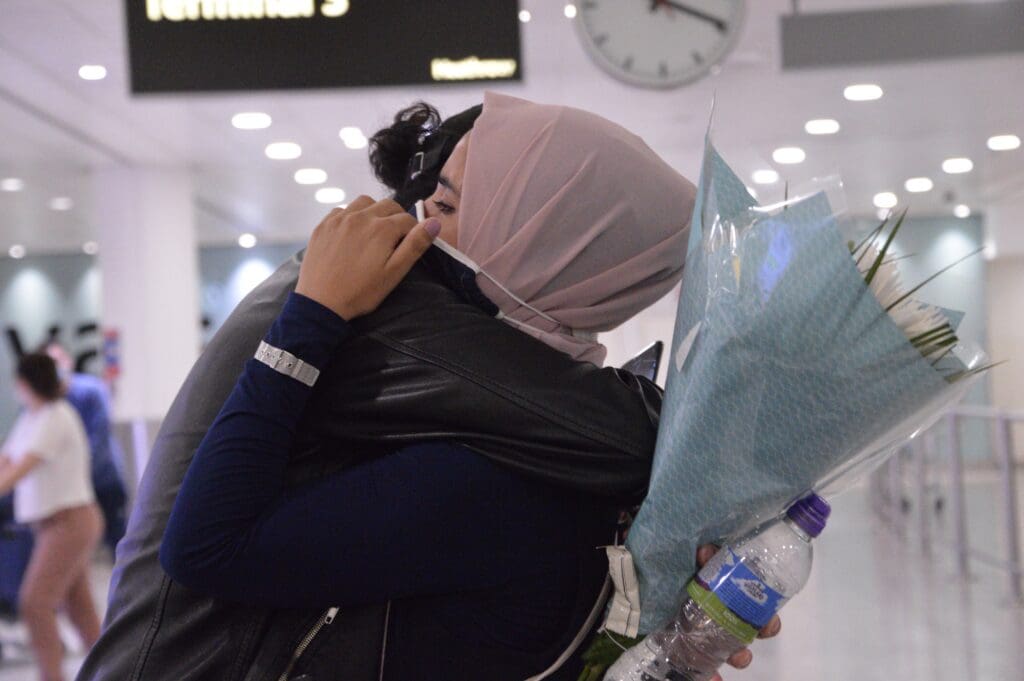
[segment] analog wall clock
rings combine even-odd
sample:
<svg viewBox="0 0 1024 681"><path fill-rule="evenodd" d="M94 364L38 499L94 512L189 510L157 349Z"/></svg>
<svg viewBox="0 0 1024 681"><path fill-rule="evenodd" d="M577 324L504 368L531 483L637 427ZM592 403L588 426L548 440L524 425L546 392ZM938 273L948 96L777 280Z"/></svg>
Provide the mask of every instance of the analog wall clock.
<svg viewBox="0 0 1024 681"><path fill-rule="evenodd" d="M744 0L582 0L577 3L576 24L583 44L596 63L617 78L632 85L654 88L673 88L693 81L704 75L732 50L741 31L745 12Z"/></svg>

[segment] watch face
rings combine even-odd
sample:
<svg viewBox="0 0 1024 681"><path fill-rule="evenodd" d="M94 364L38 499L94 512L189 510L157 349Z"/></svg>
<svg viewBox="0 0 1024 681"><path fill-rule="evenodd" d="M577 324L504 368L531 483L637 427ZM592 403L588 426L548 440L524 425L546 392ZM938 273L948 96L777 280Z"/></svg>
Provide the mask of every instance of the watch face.
<svg viewBox="0 0 1024 681"><path fill-rule="evenodd" d="M644 87L665 88L678 86L697 79L725 57L735 44L741 29L744 16L744 2L740 0L582 0L578 5L576 23L585 47L600 66L623 81Z"/></svg>

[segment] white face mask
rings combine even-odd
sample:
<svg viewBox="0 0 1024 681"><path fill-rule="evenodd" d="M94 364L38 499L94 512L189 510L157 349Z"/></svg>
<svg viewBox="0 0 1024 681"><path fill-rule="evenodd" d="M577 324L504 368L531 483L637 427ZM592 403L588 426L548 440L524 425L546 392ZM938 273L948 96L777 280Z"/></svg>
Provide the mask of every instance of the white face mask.
<svg viewBox="0 0 1024 681"><path fill-rule="evenodd" d="M438 237L434 240L434 245L453 258L468 268L475 274L482 275L521 306L526 308L543 318L555 324L562 325L557 320L532 306L520 298L492 276L486 272L474 261L468 256ZM424 201L420 200L415 205L417 221L422 222L426 219ZM506 317L500 308L496 318L502 319L518 327L529 326L517 320Z"/></svg>

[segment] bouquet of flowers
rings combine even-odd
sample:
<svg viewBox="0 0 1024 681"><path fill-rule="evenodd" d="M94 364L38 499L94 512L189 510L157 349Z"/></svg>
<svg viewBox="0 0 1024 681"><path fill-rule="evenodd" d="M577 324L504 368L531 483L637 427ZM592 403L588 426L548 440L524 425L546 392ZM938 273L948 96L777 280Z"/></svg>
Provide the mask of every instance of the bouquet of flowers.
<svg viewBox="0 0 1024 681"><path fill-rule="evenodd" d="M649 492L632 526L625 547L608 550L616 591L605 622L605 630L630 637L650 632L671 619L685 598L685 585L696 570L695 556L698 545L728 541L772 518L809 490L829 495L881 461L962 397L984 366L982 353L970 351L956 336L961 314L920 302L913 297L918 288L904 289L890 248L904 218L888 219L860 242L845 241L825 192L761 207L708 140L675 327L667 386Z"/></svg>

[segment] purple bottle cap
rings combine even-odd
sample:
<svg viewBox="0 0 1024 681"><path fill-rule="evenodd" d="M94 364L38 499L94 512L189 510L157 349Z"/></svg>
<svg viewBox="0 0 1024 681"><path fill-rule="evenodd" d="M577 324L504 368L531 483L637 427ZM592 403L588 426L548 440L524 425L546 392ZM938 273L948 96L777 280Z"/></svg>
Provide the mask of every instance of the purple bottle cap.
<svg viewBox="0 0 1024 681"><path fill-rule="evenodd" d="M787 511L787 517L812 537L817 537L825 527L831 512L830 505L821 497L816 494L812 493L792 504Z"/></svg>

